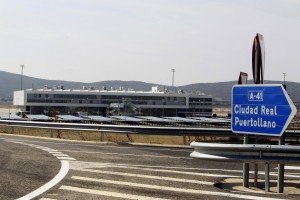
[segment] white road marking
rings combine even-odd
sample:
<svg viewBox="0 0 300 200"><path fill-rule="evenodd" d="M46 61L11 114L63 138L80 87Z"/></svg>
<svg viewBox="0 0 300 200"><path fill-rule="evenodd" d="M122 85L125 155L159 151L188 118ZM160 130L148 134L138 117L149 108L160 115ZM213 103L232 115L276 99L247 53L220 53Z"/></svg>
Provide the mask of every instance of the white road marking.
<svg viewBox="0 0 300 200"><path fill-rule="evenodd" d="M235 170L217 169L198 168L182 167L177 167L163 166L155 165L157 166L147 165L138 165L124 164L106 163L104 163L112 167L115 167L112 165L120 166L124 166L125 169L125 166L132 167L130 166L137 167L142 167L145 169L150 168L154 168L173 169L177 169L188 170L207 171L215 171L226 172L237 173L241 173L244 171L240 170ZM300 173L298 177L297 174L298 173L289 173L285 172L285 176L293 178L300 178ZM298 166L293 166L291 167L286 168L284 169L298 170ZM278 173L276 172L270 172L270 176L278 176ZM258 174L261 175L265 175L265 172L263 171L259 171ZM254 171L249 171L250 174L254 174ZM228 178L230 175L227 175ZM234 177L234 176L230 176L232 177ZM278 168L273 168L276 169ZM241 176L236 176L239 177ZM224 176L226 176L225 174ZM300 170L300 167L299 168Z"/></svg>
<svg viewBox="0 0 300 200"><path fill-rule="evenodd" d="M296 178L300 178L300 176L298 175L293 175L285 173L284 176L285 177ZM275 176L279 175L277 174L279 173L270 173L270 175Z"/></svg>
<svg viewBox="0 0 300 200"><path fill-rule="evenodd" d="M96 190L92 189L88 189L76 187L63 185L58 189L65 190L89 194L93 194L96 195L112 197L124 199L141 200L168 200L166 199L158 198L143 196L128 194L113 192Z"/></svg>
<svg viewBox="0 0 300 200"><path fill-rule="evenodd" d="M147 171L161 172L170 173L182 174L189 175L198 176L215 177L241 177L239 176L230 175L216 174L205 173L191 172L182 171L168 170L161 169L145 168L136 167L124 166L108 166L106 167L113 168L120 168L131 169L135 169Z"/></svg>
<svg viewBox="0 0 300 200"><path fill-rule="evenodd" d="M61 159L58 156L57 158L61 160L61 167L60 170L56 176L48 182L39 188L24 196L18 199L19 200L25 200L32 199L42 194L56 185L66 176L69 170L69 161L67 161L68 159L71 160L75 160L74 158L68 157L64 157ZM35 145L31 145L33 144L18 141L14 140L6 140L6 141L14 143L26 145L32 147L46 151L55 151L56 153L58 152L53 149L41 146Z"/></svg>
<svg viewBox="0 0 300 200"><path fill-rule="evenodd" d="M190 179L185 179L175 178L160 176L145 175L128 173L120 172L115 172L99 170L89 169L75 169L71 167L72 170L76 170L79 171L96 173L103 174L115 175L122 176L126 176L140 178L152 179L168 181L181 182L188 183L192 183L204 185L211 185L215 184L213 182L201 181Z"/></svg>
<svg viewBox="0 0 300 200"><path fill-rule="evenodd" d="M69 160L73 161L77 159L70 157L57 157L58 159L63 160Z"/></svg>
<svg viewBox="0 0 300 200"><path fill-rule="evenodd" d="M101 167L103 164L111 166L113 165L120 166L127 166L149 168L154 168L171 169L189 170L206 171L219 171L226 172L241 173L244 171L240 170L233 170L215 169L200 168L182 167L174 167L170 166L152 165L144 165L126 164L108 163L101 163ZM92 162L84 162L87 163L94 163L100 165L100 163ZM251 171L249 172L253 172L253 173L255 172ZM97 166L96 164L95 166Z"/></svg>
<svg viewBox="0 0 300 200"><path fill-rule="evenodd" d="M136 183L117 181L101 179L89 178L76 176L72 176L72 179L87 181L110 184L128 186L133 187L144 188L160 190L167 191L184 193L193 194L198 194L214 196L221 196L225 197L242 199L261 200L280 200L282 199L263 197L246 195L221 192L211 191L198 190L183 188L177 188L164 186L148 185L149 184Z"/></svg>
<svg viewBox="0 0 300 200"><path fill-rule="evenodd" d="M71 168L80 168L78 169L85 168L103 168L110 167L129 168L138 168L142 170L145 169L150 171L153 170L148 168L155 168L154 172L155 171L161 170L159 168L163 169L162 172L165 169L169 170L170 173L172 171L168 169L175 169L186 170L184 171L178 171L174 170L174 173L178 173L196 175L198 174L199 176L208 174L206 175L210 176L209 173L187 172L187 170L192 170L203 171L201 170L208 171L216 171L229 172L242 173L242 170L232 170L212 169L200 168L180 167L172 167L168 166L152 165L141 165L127 164L109 163L93 162L88 162L78 161L74 162L71 162ZM211 176L214 177L218 177L222 176L227 177L240 177L240 176L216 174L212 174Z"/></svg>
<svg viewBox="0 0 300 200"><path fill-rule="evenodd" d="M59 152L54 152L56 153L52 153L52 155L62 157L67 156L69 155Z"/></svg>
<svg viewBox="0 0 300 200"><path fill-rule="evenodd" d="M300 170L300 166L287 166L286 164L285 169L292 170ZM279 167L274 168L277 170L278 168Z"/></svg>
<svg viewBox="0 0 300 200"><path fill-rule="evenodd" d="M161 158L178 159L186 159L190 160L194 158L186 157L181 157L165 156L156 155L146 154L130 154L114 153L109 153L97 151L89 152L91 151L86 151L70 150L61 150L59 151L66 152L82 153L91 154L97 154L110 155L127 156L142 157L146 157Z"/></svg>
<svg viewBox="0 0 300 200"><path fill-rule="evenodd" d="M148 168L147 165L144 165L140 167L136 167L133 165L118 164L112 163L107 163L89 162L78 161L74 162L71 162L71 168L77 169L81 169L100 168L115 168L134 169L146 171L162 172L169 173L181 174L188 175L198 176L217 177L227 177L225 178L234 177L241 177L239 176L229 175L219 174L203 173L195 172L181 171L166 169L152 168Z"/></svg>
<svg viewBox="0 0 300 200"><path fill-rule="evenodd" d="M18 199L19 200L25 200L32 199L42 194L51 188L59 183L67 174L69 170L69 162L67 161L61 160L61 168L58 174L51 180L44 185L32 192Z"/></svg>

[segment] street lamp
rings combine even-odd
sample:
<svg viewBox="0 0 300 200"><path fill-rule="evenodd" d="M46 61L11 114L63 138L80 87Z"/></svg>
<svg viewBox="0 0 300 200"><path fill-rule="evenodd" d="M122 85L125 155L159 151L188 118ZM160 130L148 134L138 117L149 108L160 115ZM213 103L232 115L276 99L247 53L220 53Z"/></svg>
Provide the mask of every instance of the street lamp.
<svg viewBox="0 0 300 200"><path fill-rule="evenodd" d="M283 85L285 89L287 88L286 83L286 73L283 73L283 77L284 81Z"/></svg>
<svg viewBox="0 0 300 200"><path fill-rule="evenodd" d="M172 87L174 90L174 77L175 69L173 68L171 69L172 75Z"/></svg>
<svg viewBox="0 0 300 200"><path fill-rule="evenodd" d="M24 65L20 65L21 69L21 90L23 90L23 69L25 66Z"/></svg>

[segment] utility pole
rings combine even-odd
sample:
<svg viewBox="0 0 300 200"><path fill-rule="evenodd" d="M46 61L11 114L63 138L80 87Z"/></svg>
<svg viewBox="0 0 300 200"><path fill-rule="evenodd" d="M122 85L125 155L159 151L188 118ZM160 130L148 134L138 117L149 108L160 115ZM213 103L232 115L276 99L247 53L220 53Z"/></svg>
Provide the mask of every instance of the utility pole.
<svg viewBox="0 0 300 200"><path fill-rule="evenodd" d="M25 66L24 65L20 65L21 69L21 90L23 90L23 69Z"/></svg>
<svg viewBox="0 0 300 200"><path fill-rule="evenodd" d="M175 69L173 68L171 69L172 75L172 87L174 90L174 79Z"/></svg>

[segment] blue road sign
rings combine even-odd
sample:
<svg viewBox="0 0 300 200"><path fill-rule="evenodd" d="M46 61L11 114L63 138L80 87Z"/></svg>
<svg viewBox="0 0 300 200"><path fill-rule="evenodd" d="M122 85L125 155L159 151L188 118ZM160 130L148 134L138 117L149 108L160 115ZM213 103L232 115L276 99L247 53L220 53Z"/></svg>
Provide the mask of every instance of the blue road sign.
<svg viewBox="0 0 300 200"><path fill-rule="evenodd" d="M232 124L232 130L234 133L251 134L262 135L277 136L281 136L293 118L297 111L295 106L285 90L282 85L278 84L265 84L263 85L237 85L233 86L232 91L232 116L231 120Z"/></svg>

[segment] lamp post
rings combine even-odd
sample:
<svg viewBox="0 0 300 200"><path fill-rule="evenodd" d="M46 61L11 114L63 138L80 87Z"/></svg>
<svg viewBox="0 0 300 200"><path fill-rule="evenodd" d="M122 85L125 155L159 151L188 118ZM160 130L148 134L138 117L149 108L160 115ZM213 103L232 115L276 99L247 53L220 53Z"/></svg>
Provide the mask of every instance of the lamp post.
<svg viewBox="0 0 300 200"><path fill-rule="evenodd" d="M175 69L173 68L171 69L172 75L172 87L174 90L174 79Z"/></svg>
<svg viewBox="0 0 300 200"><path fill-rule="evenodd" d="M283 73L283 85L286 91L287 88L286 81L286 73Z"/></svg>
<svg viewBox="0 0 300 200"><path fill-rule="evenodd" d="M21 69L21 90L23 90L23 69L25 66L24 65L20 65Z"/></svg>

